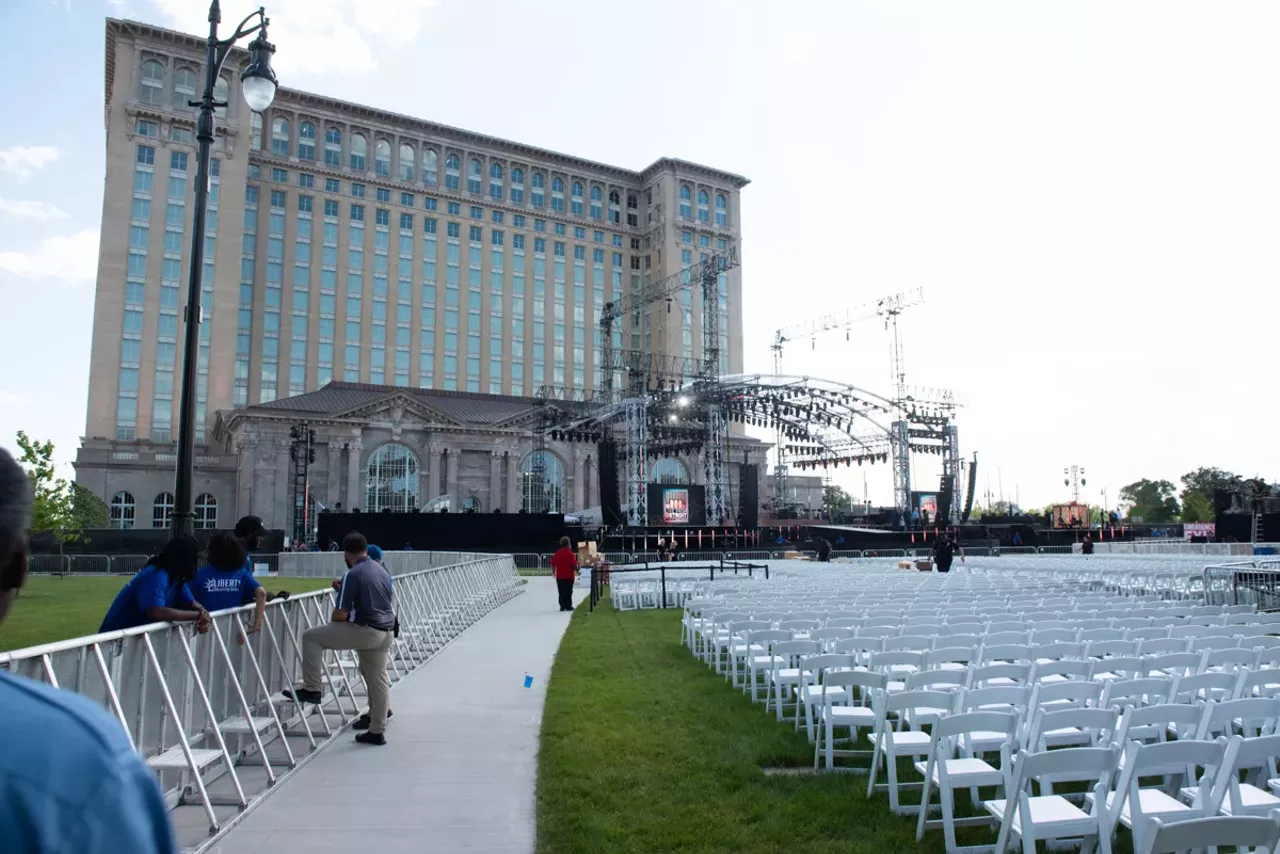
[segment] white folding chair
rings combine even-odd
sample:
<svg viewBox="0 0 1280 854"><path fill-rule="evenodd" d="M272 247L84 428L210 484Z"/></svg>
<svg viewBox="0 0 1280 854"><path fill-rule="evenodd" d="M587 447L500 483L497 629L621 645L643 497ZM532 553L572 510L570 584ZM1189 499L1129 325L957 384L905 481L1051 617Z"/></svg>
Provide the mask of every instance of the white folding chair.
<svg viewBox="0 0 1280 854"><path fill-rule="evenodd" d="M1280 716L1280 699L1256 697L1222 701L1209 701L1195 736L1200 739L1213 738L1220 734L1231 735L1237 728L1245 738L1275 734Z"/></svg>
<svg viewBox="0 0 1280 854"><path fill-rule="evenodd" d="M798 687L813 679L813 674L804 668L802 658L818 655L822 647L818 642L809 640L793 640L774 644L772 650L773 663L769 673L766 689L765 712L769 712L772 702L778 723L785 721L784 708L788 705L794 706L797 718L799 713ZM790 702L793 695L797 697L795 703Z"/></svg>
<svg viewBox="0 0 1280 854"><path fill-rule="evenodd" d="M982 806L1001 823L995 850L1001 854L1006 851L1011 836L1018 836L1025 852L1034 852L1036 840L1081 838L1087 847L1092 839L1097 841L1100 854L1111 854L1110 836L1102 830L1100 808L1108 791L1117 759L1117 749L1113 746L1092 748L1070 748L1037 753L1019 752L1013 763L1013 786L1008 789L1006 799L984 801ZM1096 800L1087 812L1060 795L1046 794L1032 796L1031 784L1047 777L1059 782L1074 781L1091 783Z"/></svg>
<svg viewBox="0 0 1280 854"><path fill-rule="evenodd" d="M839 695L844 689L826 685L828 676L836 672L852 670L854 666L853 655L827 653L806 658L800 666L813 675L811 679L798 685L800 712L796 717L796 728L798 730L802 717L808 741L814 743L816 723L818 719L817 708L822 706L828 694Z"/></svg>
<svg viewBox="0 0 1280 854"><path fill-rule="evenodd" d="M1171 854L1230 846L1242 851L1251 847L1254 854L1276 854L1280 847L1280 812L1275 812L1270 818L1248 817L1212 817L1180 822L1168 825L1158 818L1151 820L1149 828L1145 834L1147 845L1142 848L1135 847L1135 854Z"/></svg>
<svg viewBox="0 0 1280 854"><path fill-rule="evenodd" d="M1167 740L1168 736L1189 739L1194 737L1203 718L1204 703L1197 702L1191 705L1181 704L1161 704L1139 707L1130 706L1124 709L1114 742L1122 746L1129 741L1151 742Z"/></svg>
<svg viewBox="0 0 1280 854"><path fill-rule="evenodd" d="M1280 735L1269 735L1261 737L1241 739L1233 761L1227 765L1227 794L1220 807L1220 814L1231 816L1266 816L1280 807L1280 799L1275 792L1269 791L1271 781L1277 777L1277 762L1280 758ZM1186 787L1178 795L1185 801L1191 801L1199 795L1196 787Z"/></svg>
<svg viewBox="0 0 1280 854"><path fill-rule="evenodd" d="M827 770L833 770L836 757L872 757L874 752L836 748L835 729L849 729L848 743L858 744L858 730L862 728L875 728L878 710L874 699L885 692L887 678L884 674L865 671L833 671L826 676L824 701L818 712L819 728L815 743L814 766L818 768L819 755L824 758Z"/></svg>
<svg viewBox="0 0 1280 854"><path fill-rule="evenodd" d="M897 771L897 758L914 758L928 755L931 738L928 733L905 728L908 713L927 714L939 708L949 708L954 701L954 695L949 692L925 690L905 691L894 693L886 692L878 695L875 730L867 735L874 745L871 770L866 797L871 798L877 788L889 788L891 810L899 815L916 811L918 806L901 807L899 803L899 783ZM887 767L888 785L877 785L878 771L882 763ZM909 783L902 786L913 788L921 784ZM896 726L891 723L891 716L895 716Z"/></svg>
<svg viewBox="0 0 1280 854"><path fill-rule="evenodd" d="M1237 737L1229 745L1227 740L1205 741L1186 740L1148 744L1129 742L1124 747L1123 769L1114 792L1108 793L1102 815L1104 831L1111 837L1121 824L1133 833L1135 849L1141 849L1149 820L1157 817L1167 823L1216 816L1226 794L1228 776L1224 771L1234 759L1240 741ZM1171 774L1195 773L1197 767L1205 770L1197 779L1197 793L1188 804L1172 796L1162 787L1141 787L1141 778L1165 777ZM1086 802L1094 797L1088 794Z"/></svg>
<svg viewBox="0 0 1280 854"><path fill-rule="evenodd" d="M1029 679L1030 665L1023 663L996 663L992 664L973 666L968 670L968 683L967 687L974 688L1002 685L1026 685Z"/></svg>
<svg viewBox="0 0 1280 854"><path fill-rule="evenodd" d="M1167 677L1147 677L1145 678L1113 680L1105 683L1099 703L1101 707L1123 707L1127 705L1142 706L1168 703L1175 681Z"/></svg>
<svg viewBox="0 0 1280 854"><path fill-rule="evenodd" d="M932 727L930 747L927 760L915 762L915 768L924 778L916 835L917 842L923 840L925 831L941 825L948 854L960 851L956 841L956 827L991 824L990 816L956 819L954 807L954 790L967 788L977 792L978 787L997 786L997 795L1007 793L1011 780L1012 751L1019 720L1013 712L980 711L952 715L936 722ZM996 734L1003 735L998 769L979 757L961 755L960 745L965 736L988 738ZM927 819L932 788L938 788L942 814L941 822Z"/></svg>
<svg viewBox="0 0 1280 854"><path fill-rule="evenodd" d="M1037 711L1028 731L1026 746L1036 752L1058 747L1077 746L1097 746L1109 743L1118 726L1120 712L1113 708L1072 708L1048 709L1041 707Z"/></svg>

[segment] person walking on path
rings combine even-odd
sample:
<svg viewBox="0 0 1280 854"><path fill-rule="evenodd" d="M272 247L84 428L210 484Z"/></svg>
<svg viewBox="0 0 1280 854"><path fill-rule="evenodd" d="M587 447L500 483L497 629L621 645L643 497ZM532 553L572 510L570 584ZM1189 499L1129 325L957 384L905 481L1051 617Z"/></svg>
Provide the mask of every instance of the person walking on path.
<svg viewBox="0 0 1280 854"><path fill-rule="evenodd" d="M284 698L299 704L321 702L322 695L325 650L354 650L357 654L360 671L367 687L369 704L368 731L356 735L356 741L364 744L386 745L385 730L388 711L390 682L387 673L388 658L394 637L395 617L392 607L392 585L390 576L382 566L368 556L368 542L362 534L353 531L344 537L342 546L348 569L339 586L337 604L328 624L311 628L303 633L303 687L283 691Z"/></svg>
<svg viewBox="0 0 1280 854"><path fill-rule="evenodd" d="M933 549L937 571L941 573L949 572L955 555L959 553L963 563L963 551L955 541L947 534L942 534L935 542Z"/></svg>
<svg viewBox="0 0 1280 854"><path fill-rule="evenodd" d="M177 848L166 804L154 773L142 762L117 719L85 697L0 670L0 719L22 728L23 735L11 731L0 751L0 851L40 854L176 854ZM0 622L4 619L27 575L27 529L31 510L31 488L27 475L7 452L0 449Z"/></svg>
<svg viewBox="0 0 1280 854"><path fill-rule="evenodd" d="M572 596L572 590L579 571L578 560L571 547L571 540L567 537L562 537L559 542L561 547L552 557L551 563L558 591L560 609L562 611L573 611Z"/></svg>

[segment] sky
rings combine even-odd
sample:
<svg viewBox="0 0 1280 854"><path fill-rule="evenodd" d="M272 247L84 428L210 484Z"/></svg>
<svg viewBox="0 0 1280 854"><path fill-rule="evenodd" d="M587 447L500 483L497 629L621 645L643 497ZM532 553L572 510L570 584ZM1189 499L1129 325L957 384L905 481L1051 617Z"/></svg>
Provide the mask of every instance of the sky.
<svg viewBox="0 0 1280 854"><path fill-rule="evenodd" d="M774 329L904 290L924 288L925 302L902 315L907 383L956 392L961 453L978 457L978 494L1039 506L1069 498L1063 467L1085 467L1084 501L1115 505L1120 487L1141 477L1174 481L1199 465L1280 478L1280 445L1268 438L1280 401L1265 383L1278 354L1266 331L1279 318L1280 118L1275 105L1280 78L1280 2L1125 2L819 0L787 7L762 0L648 0L644 4L573 0L267 0L281 84L636 169L666 155L704 163L751 178L741 197L745 369L768 373ZM59 462L70 463L83 430L104 164L104 18L110 14L203 34L207 7L197 0L3 0L0 4L0 75L13 82L0 95L0 251L0 445L12 449L16 430L56 441ZM890 393L889 342L884 326L871 321L786 349L782 370ZM890 502L890 472L885 465L841 470L835 481L875 503ZM926 457L915 470L916 489L937 487L938 460ZM223 19L230 27L258 4L224 0Z"/></svg>

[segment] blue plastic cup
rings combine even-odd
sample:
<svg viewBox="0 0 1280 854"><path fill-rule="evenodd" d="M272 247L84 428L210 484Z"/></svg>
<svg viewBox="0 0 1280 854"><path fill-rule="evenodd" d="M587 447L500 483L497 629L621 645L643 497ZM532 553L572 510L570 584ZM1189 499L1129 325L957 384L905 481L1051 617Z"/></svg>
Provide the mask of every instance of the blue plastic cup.
<svg viewBox="0 0 1280 854"><path fill-rule="evenodd" d="M527 689L532 687L533 682L533 678L530 674L526 673L524 677L523 686Z"/></svg>

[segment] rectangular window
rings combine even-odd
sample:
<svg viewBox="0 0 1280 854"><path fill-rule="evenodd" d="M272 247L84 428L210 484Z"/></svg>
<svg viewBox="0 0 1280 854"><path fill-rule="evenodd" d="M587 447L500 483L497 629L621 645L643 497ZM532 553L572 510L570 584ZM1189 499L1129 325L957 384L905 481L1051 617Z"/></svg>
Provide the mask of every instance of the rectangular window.
<svg viewBox="0 0 1280 854"><path fill-rule="evenodd" d="M338 179L332 178L325 178L325 191L329 193L340 193L340 183Z"/></svg>
<svg viewBox="0 0 1280 854"><path fill-rule="evenodd" d="M354 197L365 198L366 186L360 183L352 182L350 189L351 195Z"/></svg>

